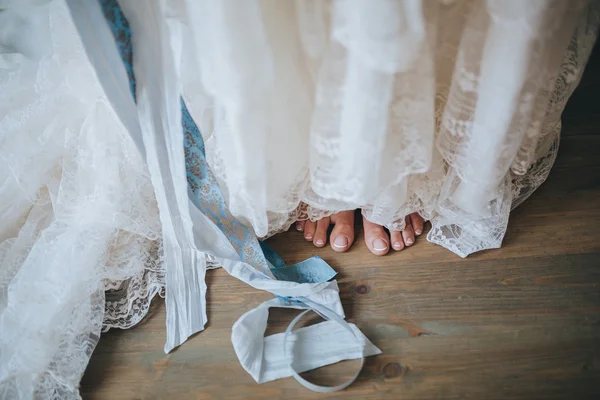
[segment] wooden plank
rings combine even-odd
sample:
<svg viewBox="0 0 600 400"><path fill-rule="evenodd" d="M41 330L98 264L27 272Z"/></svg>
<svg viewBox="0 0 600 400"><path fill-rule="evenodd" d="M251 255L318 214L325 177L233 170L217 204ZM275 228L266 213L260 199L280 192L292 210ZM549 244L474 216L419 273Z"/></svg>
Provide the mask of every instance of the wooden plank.
<svg viewBox="0 0 600 400"><path fill-rule="evenodd" d="M576 389L582 396L595 394L592 376L598 375L598 350L600 334L600 275L597 253L566 255L543 255L477 260L398 262L402 254L381 258L373 258L362 250L338 265L343 302L350 320L356 323L384 351L383 355L369 360L360 382L344 393L345 398L359 398L365 395L410 398L468 397L494 390L496 394L513 398L529 398L536 393L551 398L560 398ZM209 311L210 327L171 355L162 354L164 338L164 313L162 309L147 323L127 332L109 332L99 345L83 383L83 392L91 398L261 398L268 396L312 399L313 394L301 388L291 379L256 386L238 363L230 343L230 328L237 317L270 296L255 291L229 277L222 271L211 271ZM325 368L308 375L324 383L339 382L352 372L353 363ZM293 313L283 312L273 314L270 329L281 332ZM291 233L283 235L282 243L294 248L295 237ZM298 242L298 248L309 246ZM425 242L422 247L433 247Z"/></svg>

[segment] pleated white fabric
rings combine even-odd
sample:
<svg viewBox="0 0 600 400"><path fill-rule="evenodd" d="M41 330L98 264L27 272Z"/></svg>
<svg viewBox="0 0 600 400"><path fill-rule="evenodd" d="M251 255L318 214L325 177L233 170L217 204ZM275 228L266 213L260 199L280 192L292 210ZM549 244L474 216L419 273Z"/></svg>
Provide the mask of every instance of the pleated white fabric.
<svg viewBox="0 0 600 400"><path fill-rule="evenodd" d="M554 161L559 141L561 112L579 80L596 37L599 18L598 1L534 0L345 0L249 1L169 0L175 18L185 21L186 53L181 57L184 98L205 139L208 157L233 214L253 227L258 236L267 237L288 228L298 218L315 220L337 211L360 208L367 219L396 231L404 229L404 216L417 211L434 225L427 239L446 247L460 256L501 245L511 208L521 203L545 180Z"/></svg>

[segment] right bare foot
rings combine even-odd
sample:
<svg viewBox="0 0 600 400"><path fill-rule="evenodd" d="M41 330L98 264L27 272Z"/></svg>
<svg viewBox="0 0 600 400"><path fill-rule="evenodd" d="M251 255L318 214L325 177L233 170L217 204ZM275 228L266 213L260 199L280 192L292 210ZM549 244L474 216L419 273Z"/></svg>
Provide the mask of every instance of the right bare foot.
<svg viewBox="0 0 600 400"><path fill-rule="evenodd" d="M382 226L371 222L363 217L364 236L366 245L373 254L381 256L387 254L391 245L394 250L399 251L411 246L415 243L416 236L420 236L423 232L424 222L423 218L417 213L412 213L406 217L406 228L402 231L390 231L389 235Z"/></svg>

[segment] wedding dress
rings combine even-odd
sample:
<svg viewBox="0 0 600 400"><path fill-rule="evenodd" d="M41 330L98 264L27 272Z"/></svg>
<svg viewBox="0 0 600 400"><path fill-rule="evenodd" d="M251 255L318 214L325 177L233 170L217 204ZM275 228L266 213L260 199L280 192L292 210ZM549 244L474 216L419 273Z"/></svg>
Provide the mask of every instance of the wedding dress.
<svg viewBox="0 0 600 400"><path fill-rule="evenodd" d="M138 36L137 67L127 64L125 46L110 0L101 0L125 62L121 75L114 73L111 55L89 42L102 37L102 29L85 18L91 3L74 0L0 1L0 397L6 398L78 398L78 383L102 331L133 326L145 316L154 295L166 296L168 352L206 324L204 271L222 265L230 274L281 297L305 298L322 304L337 297L336 313L341 313L336 283L299 284L271 280L254 233L265 237L286 228L296 218L317 218L339 210L361 207L368 219L401 230L403 216L416 210L434 223L428 239L462 255L501 244L509 211L544 181L557 153L561 110L578 82L595 39L599 19L596 2L491 0L421 1L207 1L168 0L144 3L122 1L132 19L133 40ZM208 161L204 160L201 133L205 136ZM137 106L131 101L129 89L138 98ZM237 341L236 353L245 364Z"/></svg>
<svg viewBox="0 0 600 400"><path fill-rule="evenodd" d="M335 212L360 208L366 219L394 230L403 230L406 216L416 211L433 224L427 238L463 257L474 252L501 246L511 209L521 203L546 179L558 150L561 111L580 78L595 39L598 25L597 2L557 0L380 0L213 1L172 1L178 6L185 2L185 11L175 10L175 17L187 21L183 60L183 96L205 139L208 161L216 175L233 216L253 227L260 238L285 230L297 219L318 219Z"/></svg>

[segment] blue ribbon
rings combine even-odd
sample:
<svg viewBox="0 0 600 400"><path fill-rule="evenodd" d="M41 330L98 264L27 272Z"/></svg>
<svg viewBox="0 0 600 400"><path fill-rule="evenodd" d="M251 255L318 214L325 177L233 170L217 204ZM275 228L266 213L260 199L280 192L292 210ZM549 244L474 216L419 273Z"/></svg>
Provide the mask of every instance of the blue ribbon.
<svg viewBox="0 0 600 400"><path fill-rule="evenodd" d="M337 273L322 259L318 256L314 256L298 263L287 266L278 254L271 248L263 242L259 242L265 257L270 264L270 270L274 277L278 280L288 281L302 283L316 283L325 282L335 277Z"/></svg>

